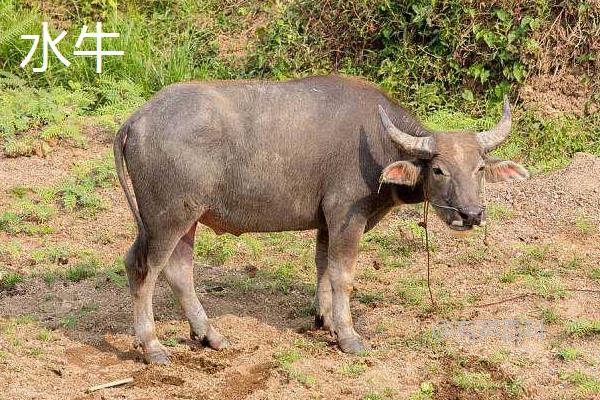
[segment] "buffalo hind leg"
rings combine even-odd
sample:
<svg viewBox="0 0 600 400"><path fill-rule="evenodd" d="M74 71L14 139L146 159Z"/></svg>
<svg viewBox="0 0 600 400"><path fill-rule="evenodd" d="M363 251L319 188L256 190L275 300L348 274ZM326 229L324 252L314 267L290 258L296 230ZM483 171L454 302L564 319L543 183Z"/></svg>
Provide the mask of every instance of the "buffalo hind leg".
<svg viewBox="0 0 600 400"><path fill-rule="evenodd" d="M215 329L210 324L206 314L196 294L193 279L193 249L196 224L194 224L186 234L182 237L172 254L163 272L169 284L180 304L190 325L191 338L195 340L199 340L205 345L217 350L226 348L229 344L227 340Z"/></svg>
<svg viewBox="0 0 600 400"><path fill-rule="evenodd" d="M134 327L136 338L135 346L142 348L145 361L149 363L157 363L164 364L168 362L168 352L164 346L160 343L156 335L154 320L152 301L155 285L160 272L160 268L150 268L146 260L145 260L147 272L146 276L140 279L136 266L136 258L141 251L140 235L138 237L127 253L125 259L125 265L128 277L130 290L133 301Z"/></svg>
<svg viewBox="0 0 600 400"><path fill-rule="evenodd" d="M333 326L332 315L332 291L328 268L328 233L326 229L319 229L317 233L316 243L315 260L317 272L316 312L315 321L316 327L331 331Z"/></svg>

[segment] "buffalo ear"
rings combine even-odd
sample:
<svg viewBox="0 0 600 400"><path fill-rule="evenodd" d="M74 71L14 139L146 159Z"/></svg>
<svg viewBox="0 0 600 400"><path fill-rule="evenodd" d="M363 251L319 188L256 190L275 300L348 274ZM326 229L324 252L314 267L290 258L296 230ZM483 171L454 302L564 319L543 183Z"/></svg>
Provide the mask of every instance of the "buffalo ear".
<svg viewBox="0 0 600 400"><path fill-rule="evenodd" d="M523 180L529 177L528 171L522 166L511 161L495 159L487 159L485 162L485 179L490 183L506 181Z"/></svg>
<svg viewBox="0 0 600 400"><path fill-rule="evenodd" d="M382 173L382 180L385 182L401 185L414 186L420 180L421 170L421 166L420 166L408 161L398 161L387 166Z"/></svg>

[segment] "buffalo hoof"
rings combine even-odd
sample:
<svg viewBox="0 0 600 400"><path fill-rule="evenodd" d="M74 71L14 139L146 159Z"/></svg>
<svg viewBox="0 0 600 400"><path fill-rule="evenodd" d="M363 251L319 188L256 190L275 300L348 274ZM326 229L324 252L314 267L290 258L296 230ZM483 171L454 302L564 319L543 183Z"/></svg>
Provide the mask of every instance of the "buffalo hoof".
<svg viewBox="0 0 600 400"><path fill-rule="evenodd" d="M169 363L169 354L167 350L162 348L151 351L144 352L144 361L148 364L159 364L164 365Z"/></svg>
<svg viewBox="0 0 600 400"><path fill-rule="evenodd" d="M230 345L229 341L222 335L212 327L209 327L208 331L205 336L201 337L192 330L190 335L193 340L199 341L204 346L209 347L214 350L222 350L228 348Z"/></svg>
<svg viewBox="0 0 600 400"><path fill-rule="evenodd" d="M364 344L360 337L348 337L346 338L338 339L338 344L340 348L344 353L353 354L359 354L364 353L370 350L370 348L368 345Z"/></svg>

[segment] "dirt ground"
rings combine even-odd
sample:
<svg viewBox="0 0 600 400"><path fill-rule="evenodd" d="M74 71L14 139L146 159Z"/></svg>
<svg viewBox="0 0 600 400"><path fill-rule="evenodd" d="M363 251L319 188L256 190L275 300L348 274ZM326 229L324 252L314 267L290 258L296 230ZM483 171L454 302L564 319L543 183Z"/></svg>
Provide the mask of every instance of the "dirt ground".
<svg viewBox="0 0 600 400"><path fill-rule="evenodd" d="M421 219L417 207L403 207L388 216L375 230L371 238L394 238L392 245L379 239L366 242L360 256L352 305L356 327L374 349L362 357L342 354L327 333L313 329L310 311L314 287L311 278L298 278L282 290L270 284L272 275L259 275L265 259L279 256L269 252L251 260L235 256L222 265L197 264L195 285L205 308L217 328L231 340L232 348L218 353L189 340L189 328L164 281L159 284L154 301L159 336L170 346L172 363L166 366L146 366L132 345L131 304L127 288L117 285L102 274L76 282L62 279L50 284L34 274L9 289L0 289L0 398L5 399L368 399L537 399L600 398L600 388L594 385L600 374L600 158L578 153L567 168L520 183L488 185L486 194L490 213L485 246L481 230L466 238L453 237L434 217L430 223L434 246L432 272L433 289L438 307L431 308L424 283L426 254L411 227ZM41 237L0 233L0 242L20 241L24 253L4 267L25 275L34 271L26 255L30 250L50 244L65 244L77 249L94 249L107 264L123 254L134 236L134 225L119 187L100 190L109 207L92 218L62 212L52 220L55 232ZM0 159L0 207L7 207L12 197L4 190L16 185L41 186L64 177L73 161L109 152L110 143L93 143L88 150L62 149L44 158ZM544 337L518 338L441 339L430 332L435 323L446 320L488 321L535 320L544 322ZM87 387L131 377L133 383L87 394ZM313 232L293 233L298 242L310 243ZM577 323L587 320L598 322L596 328L577 330ZM403 258L395 254L397 247L411 250ZM587 376L587 382L573 378L575 371ZM574 349L574 357L564 357L563 349ZM403 262L388 265L390 259Z"/></svg>

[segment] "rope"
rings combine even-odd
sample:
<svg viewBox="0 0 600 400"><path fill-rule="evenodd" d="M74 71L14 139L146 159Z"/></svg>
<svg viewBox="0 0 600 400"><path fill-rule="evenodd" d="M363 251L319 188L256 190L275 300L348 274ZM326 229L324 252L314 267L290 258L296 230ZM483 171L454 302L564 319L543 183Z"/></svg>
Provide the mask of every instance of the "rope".
<svg viewBox="0 0 600 400"><path fill-rule="evenodd" d="M431 268L429 239L428 230L428 219L429 203L428 199L425 199L424 204L424 212L423 225L425 233L425 244L427 255L427 285L431 303L433 308L437 308L434 299L431 286L430 271Z"/></svg>

